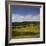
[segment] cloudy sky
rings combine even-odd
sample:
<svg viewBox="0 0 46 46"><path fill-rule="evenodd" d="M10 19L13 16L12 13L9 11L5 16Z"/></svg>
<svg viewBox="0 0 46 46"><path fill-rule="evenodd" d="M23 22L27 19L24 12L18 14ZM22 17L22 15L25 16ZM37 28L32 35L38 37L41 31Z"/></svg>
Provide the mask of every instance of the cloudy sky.
<svg viewBox="0 0 46 46"><path fill-rule="evenodd" d="M13 5L12 4L11 9L12 21L13 22L17 22L30 21L40 21L40 7L35 6L33 7L25 7L21 6L21 7Z"/></svg>

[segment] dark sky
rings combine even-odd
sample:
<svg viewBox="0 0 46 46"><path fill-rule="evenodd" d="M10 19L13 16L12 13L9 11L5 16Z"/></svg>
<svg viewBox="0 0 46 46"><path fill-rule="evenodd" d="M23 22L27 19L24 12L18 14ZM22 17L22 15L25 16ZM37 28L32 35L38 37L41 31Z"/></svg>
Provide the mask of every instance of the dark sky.
<svg viewBox="0 0 46 46"><path fill-rule="evenodd" d="M25 16L27 14L35 15L40 14L40 7L36 6L32 7L22 7L24 6L19 7L14 5L11 5L11 12L14 14L20 14Z"/></svg>

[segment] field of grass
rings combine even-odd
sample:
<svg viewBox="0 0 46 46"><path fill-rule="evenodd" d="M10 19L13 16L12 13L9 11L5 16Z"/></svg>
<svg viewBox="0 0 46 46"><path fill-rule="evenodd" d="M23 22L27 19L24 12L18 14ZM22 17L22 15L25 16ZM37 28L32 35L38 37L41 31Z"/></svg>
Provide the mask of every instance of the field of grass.
<svg viewBox="0 0 46 46"><path fill-rule="evenodd" d="M17 25L13 27L12 28L12 38L18 38L16 39L21 38L39 38L40 36L40 23L35 24L37 23L29 23L31 24L27 23L29 24L21 24L23 25L19 24L21 25Z"/></svg>

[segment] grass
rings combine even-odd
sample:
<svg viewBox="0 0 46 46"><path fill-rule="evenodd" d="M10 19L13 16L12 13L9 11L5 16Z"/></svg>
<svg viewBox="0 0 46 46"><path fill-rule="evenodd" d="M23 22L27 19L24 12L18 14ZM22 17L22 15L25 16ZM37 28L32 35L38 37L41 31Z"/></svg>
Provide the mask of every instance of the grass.
<svg viewBox="0 0 46 46"><path fill-rule="evenodd" d="M13 28L12 29L12 38L18 38L16 39L21 38L39 38L40 36L40 24L36 24L34 23L32 24L20 25L18 25Z"/></svg>

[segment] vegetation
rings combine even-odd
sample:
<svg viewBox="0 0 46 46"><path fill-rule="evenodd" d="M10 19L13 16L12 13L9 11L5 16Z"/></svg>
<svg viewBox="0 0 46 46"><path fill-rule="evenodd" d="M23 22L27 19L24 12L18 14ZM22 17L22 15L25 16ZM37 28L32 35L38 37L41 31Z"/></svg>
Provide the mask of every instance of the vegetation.
<svg viewBox="0 0 46 46"><path fill-rule="evenodd" d="M12 26L12 38L36 38L40 37L40 22L23 22L21 23L14 23Z"/></svg>

